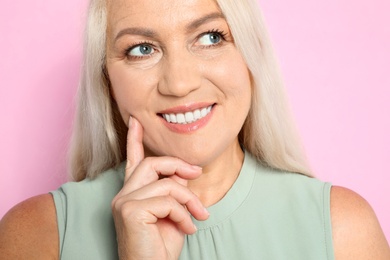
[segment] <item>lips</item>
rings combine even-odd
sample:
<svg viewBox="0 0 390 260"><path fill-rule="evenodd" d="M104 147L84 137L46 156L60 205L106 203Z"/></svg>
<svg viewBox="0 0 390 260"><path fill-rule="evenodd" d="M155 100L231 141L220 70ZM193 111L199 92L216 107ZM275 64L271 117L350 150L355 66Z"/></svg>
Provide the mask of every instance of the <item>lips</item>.
<svg viewBox="0 0 390 260"><path fill-rule="evenodd" d="M212 106L212 105L205 107L193 110L194 111L189 111L181 113L164 113L160 114L168 123L179 124L189 124L197 121L205 117L211 112Z"/></svg>

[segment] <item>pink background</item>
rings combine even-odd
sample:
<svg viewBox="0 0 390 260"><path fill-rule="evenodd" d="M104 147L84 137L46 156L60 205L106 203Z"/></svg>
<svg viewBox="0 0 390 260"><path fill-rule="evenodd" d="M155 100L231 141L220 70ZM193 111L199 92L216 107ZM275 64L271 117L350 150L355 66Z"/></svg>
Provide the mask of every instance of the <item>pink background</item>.
<svg viewBox="0 0 390 260"><path fill-rule="evenodd" d="M390 21L388 13L390 2L383 0L364 1L346 0L314 1L290 0L276 1L260 0L280 62L293 110L312 166L320 179L348 187L358 192L368 200L376 212L387 237L390 241L390 209L389 168L387 164L390 160ZM55 189L65 180L66 152L74 109L74 97L78 82L82 48L81 37L85 18L86 0L46 1L3 0L0 10L0 211L0 217L16 203L29 197Z"/></svg>

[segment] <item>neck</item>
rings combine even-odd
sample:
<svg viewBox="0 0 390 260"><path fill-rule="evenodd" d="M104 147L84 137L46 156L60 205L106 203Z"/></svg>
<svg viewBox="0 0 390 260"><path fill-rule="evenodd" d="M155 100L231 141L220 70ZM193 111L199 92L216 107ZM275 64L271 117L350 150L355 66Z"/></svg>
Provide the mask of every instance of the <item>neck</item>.
<svg viewBox="0 0 390 260"><path fill-rule="evenodd" d="M197 195L205 207L211 206L221 200L232 186L236 180L243 164L244 154L238 142L235 142L210 164L204 167L202 175L196 180L189 181L188 185L189 189Z"/></svg>

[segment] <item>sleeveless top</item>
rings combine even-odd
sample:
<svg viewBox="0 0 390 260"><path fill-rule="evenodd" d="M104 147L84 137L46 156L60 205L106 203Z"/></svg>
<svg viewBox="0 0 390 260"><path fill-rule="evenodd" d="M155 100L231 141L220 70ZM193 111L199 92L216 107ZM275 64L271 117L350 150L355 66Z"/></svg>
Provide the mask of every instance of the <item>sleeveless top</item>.
<svg viewBox="0 0 390 260"><path fill-rule="evenodd" d="M193 220L198 229L197 233L185 237L184 245L179 259L264 259L268 260L279 259L334 259L330 213L330 192L331 184L298 174L279 171L262 166L246 151L244 162L238 178L226 195L217 203L208 208L210 215L209 219L205 221ZM52 193L57 213L61 259L101 259L107 260L118 259L115 228L111 212L111 201L121 188L123 184L124 172L124 162L118 168L106 171L93 180L87 179L80 182L68 182Z"/></svg>

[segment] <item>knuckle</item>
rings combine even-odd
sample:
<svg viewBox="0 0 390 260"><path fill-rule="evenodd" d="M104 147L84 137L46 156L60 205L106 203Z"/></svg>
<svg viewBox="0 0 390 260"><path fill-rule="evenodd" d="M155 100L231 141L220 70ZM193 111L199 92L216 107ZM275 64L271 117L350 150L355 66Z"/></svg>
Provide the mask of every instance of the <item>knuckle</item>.
<svg viewBox="0 0 390 260"><path fill-rule="evenodd" d="M164 198L165 203L168 208L172 209L176 208L176 207L178 203L173 197L169 195L166 195L162 198Z"/></svg>
<svg viewBox="0 0 390 260"><path fill-rule="evenodd" d="M163 194L167 194L172 195L173 193L171 192L175 189L178 189L177 184L176 182L169 178L164 178L159 180L159 188L161 193Z"/></svg>
<svg viewBox="0 0 390 260"><path fill-rule="evenodd" d="M153 158L151 157L146 157L143 161L142 163L147 164L153 164Z"/></svg>
<svg viewBox="0 0 390 260"><path fill-rule="evenodd" d="M119 209L120 215L123 219L126 219L130 217L134 212L134 202L132 201L127 201L122 204L121 205Z"/></svg>
<svg viewBox="0 0 390 260"><path fill-rule="evenodd" d="M162 178L164 179L160 179L159 182L161 187L165 190L169 191L172 187L174 184L172 180L168 178Z"/></svg>
<svg viewBox="0 0 390 260"><path fill-rule="evenodd" d="M117 215L119 215L123 217L127 216L133 211L134 205L134 201L129 200L127 201L123 201L120 197L118 198L114 198L114 199L111 203L111 207L113 212Z"/></svg>
<svg viewBox="0 0 390 260"><path fill-rule="evenodd" d="M111 201L111 207L112 211L119 211L121 207L121 197L117 195L118 196L113 197L115 198Z"/></svg>
<svg viewBox="0 0 390 260"><path fill-rule="evenodd" d="M117 207L118 201L115 197L111 202L111 207L112 211L116 211Z"/></svg>

